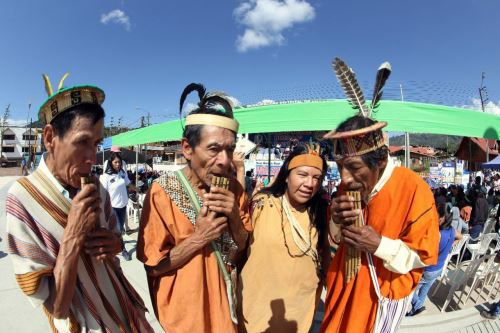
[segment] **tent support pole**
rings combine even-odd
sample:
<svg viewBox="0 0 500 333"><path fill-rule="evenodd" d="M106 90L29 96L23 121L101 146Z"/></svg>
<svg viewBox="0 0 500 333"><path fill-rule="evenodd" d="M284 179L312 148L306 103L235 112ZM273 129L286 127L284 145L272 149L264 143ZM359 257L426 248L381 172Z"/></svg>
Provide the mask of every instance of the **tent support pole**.
<svg viewBox="0 0 500 333"><path fill-rule="evenodd" d="M269 133L267 134L268 148L268 179L270 183L271 175L271 145L272 147L271 140L271 134Z"/></svg>
<svg viewBox="0 0 500 333"><path fill-rule="evenodd" d="M136 148L136 154L135 177L135 185L137 189L138 183L138 159L139 145L137 145Z"/></svg>

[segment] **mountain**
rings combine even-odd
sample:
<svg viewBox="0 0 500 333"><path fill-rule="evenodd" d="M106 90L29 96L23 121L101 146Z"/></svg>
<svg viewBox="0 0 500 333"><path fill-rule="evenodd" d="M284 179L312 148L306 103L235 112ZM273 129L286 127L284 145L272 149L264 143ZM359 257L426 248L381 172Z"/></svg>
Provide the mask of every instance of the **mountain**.
<svg viewBox="0 0 500 333"><path fill-rule="evenodd" d="M415 146L428 146L432 147L453 153L457 150L462 138L461 136L452 136L432 134L410 134L409 137L410 145ZM390 137L389 141L391 146L404 146L404 135Z"/></svg>

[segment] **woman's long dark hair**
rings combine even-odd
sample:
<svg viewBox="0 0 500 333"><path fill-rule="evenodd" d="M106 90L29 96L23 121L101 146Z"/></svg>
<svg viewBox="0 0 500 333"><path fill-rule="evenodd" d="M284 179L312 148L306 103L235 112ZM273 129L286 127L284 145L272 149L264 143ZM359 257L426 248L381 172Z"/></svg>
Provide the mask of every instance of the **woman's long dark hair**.
<svg viewBox="0 0 500 333"><path fill-rule="evenodd" d="M118 152L112 152L110 155L109 159L108 157L108 162L106 168L105 173L110 174L118 173L115 171L112 165L112 161L116 159L117 158L121 161L122 167L123 165L123 160L121 156Z"/></svg>
<svg viewBox="0 0 500 333"><path fill-rule="evenodd" d="M444 218L445 220L439 227L440 230L445 230L451 227L452 223L452 219L453 217L452 213L448 208L446 204L440 203L437 207L438 214L439 218Z"/></svg>
<svg viewBox="0 0 500 333"><path fill-rule="evenodd" d="M318 232L318 239L317 250L320 257L322 260L324 254L325 246L327 243L328 228L327 221L327 211L329 203L326 198L326 194L321 185L327 170L327 164L324 158L322 156L323 166L323 170L320 181L320 187L316 194L311 198L307 204L307 208L310 219ZM287 183L286 181L290 173L288 167L291 160L296 156L308 153L308 148L302 145L298 145L294 149L285 160L274 182L269 186L262 189L259 193L269 194L275 197L281 197L287 192ZM326 250L330 251L327 247Z"/></svg>

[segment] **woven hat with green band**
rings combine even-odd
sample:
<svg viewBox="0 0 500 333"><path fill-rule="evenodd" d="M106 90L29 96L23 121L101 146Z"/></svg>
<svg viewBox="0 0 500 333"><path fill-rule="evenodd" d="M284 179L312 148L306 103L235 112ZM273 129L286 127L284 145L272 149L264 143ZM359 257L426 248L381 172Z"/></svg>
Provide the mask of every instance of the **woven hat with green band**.
<svg viewBox="0 0 500 333"><path fill-rule="evenodd" d="M39 110L39 119L45 124L50 124L54 118L73 107L82 104L90 104L101 105L105 98L105 94L103 90L95 86L87 85L74 86L67 88L63 88L64 80L69 76L67 72L60 81L58 87L57 92L53 93L52 87L49 79L47 75L43 75L46 90L49 97L41 106Z"/></svg>

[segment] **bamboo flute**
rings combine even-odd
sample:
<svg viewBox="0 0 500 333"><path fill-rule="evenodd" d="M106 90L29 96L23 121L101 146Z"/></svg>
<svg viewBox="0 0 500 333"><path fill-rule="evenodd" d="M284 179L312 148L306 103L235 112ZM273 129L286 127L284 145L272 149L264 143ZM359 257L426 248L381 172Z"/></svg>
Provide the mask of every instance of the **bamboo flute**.
<svg viewBox="0 0 500 333"><path fill-rule="evenodd" d="M346 254L345 258L344 283L347 284L358 272L360 268L361 264L361 254L359 250L353 247L347 245ZM347 191L346 194L354 199L354 209L361 209L361 197L359 191ZM360 227L362 226L362 221L361 216L359 216L354 223L355 226Z"/></svg>

